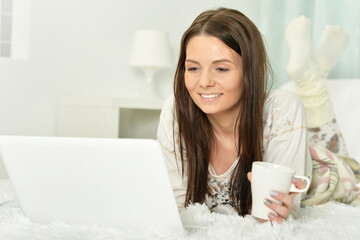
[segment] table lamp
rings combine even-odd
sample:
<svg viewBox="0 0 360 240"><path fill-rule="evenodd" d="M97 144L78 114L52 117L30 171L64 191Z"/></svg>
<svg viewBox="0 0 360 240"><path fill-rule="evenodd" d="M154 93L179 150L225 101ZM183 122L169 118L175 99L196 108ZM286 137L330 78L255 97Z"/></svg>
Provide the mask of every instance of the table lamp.
<svg viewBox="0 0 360 240"><path fill-rule="evenodd" d="M147 80L147 83L144 90L141 94L144 98L158 98L154 92L153 79L155 73L161 68L167 68L171 66L172 61L170 48L166 32L157 30L139 30L135 32L131 51L129 65L141 68L144 72Z"/></svg>

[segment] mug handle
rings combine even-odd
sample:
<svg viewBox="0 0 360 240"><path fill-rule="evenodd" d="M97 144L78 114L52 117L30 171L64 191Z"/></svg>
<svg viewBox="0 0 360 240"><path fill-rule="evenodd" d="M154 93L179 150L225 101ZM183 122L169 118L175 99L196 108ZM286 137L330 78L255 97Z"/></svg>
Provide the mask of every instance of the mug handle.
<svg viewBox="0 0 360 240"><path fill-rule="evenodd" d="M305 188L301 189L296 188L294 184L292 184L290 189L289 192L306 192L309 188L311 182L309 177L295 175L294 177L304 180L305 180L306 186Z"/></svg>

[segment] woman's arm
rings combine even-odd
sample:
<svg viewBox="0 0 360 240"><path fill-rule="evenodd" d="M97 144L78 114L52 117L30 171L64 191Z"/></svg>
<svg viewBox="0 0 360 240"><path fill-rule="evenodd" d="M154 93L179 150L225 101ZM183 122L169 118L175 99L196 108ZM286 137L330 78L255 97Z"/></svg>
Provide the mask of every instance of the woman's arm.
<svg viewBox="0 0 360 240"><path fill-rule="evenodd" d="M284 90L277 90L270 94L265 106L267 113L266 121L264 125L264 161L271 162L278 164L287 166L292 168L296 171L296 175L302 175L311 177L312 169L312 163L307 144L307 136L305 112L302 102L297 96ZM294 212L298 212L301 200L301 194L293 198L293 203L285 203L285 205L289 205ZM284 197L279 193L279 198ZM289 201L289 199L285 199L285 201Z"/></svg>

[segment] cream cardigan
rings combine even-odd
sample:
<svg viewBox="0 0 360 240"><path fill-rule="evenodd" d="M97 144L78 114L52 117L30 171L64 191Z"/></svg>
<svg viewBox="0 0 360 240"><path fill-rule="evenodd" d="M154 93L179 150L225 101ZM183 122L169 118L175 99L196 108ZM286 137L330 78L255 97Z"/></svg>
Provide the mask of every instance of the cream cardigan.
<svg viewBox="0 0 360 240"><path fill-rule="evenodd" d="M264 146L264 161L271 162L291 167L295 170L297 175L303 175L311 177L312 169L312 163L307 144L305 111L301 100L295 95L285 90L274 90L269 93L265 103L263 116L264 134L263 140ZM174 96L172 95L167 98L164 104L161 114L157 135L158 142L161 144L167 167L171 184L173 189L177 204L180 209L184 207L187 184L186 170L183 178L181 174L182 167L180 159L175 157L175 151L179 154L178 143L178 128L175 120L175 126L173 126L174 110ZM223 176L217 176L209 167L209 184L216 184L216 180L224 182L228 182L232 172L232 168ZM294 202L294 209L297 211L300 205L301 197L297 196ZM206 204L212 209L211 202L217 204L212 196L207 196ZM175 147L173 140L175 138ZM225 189L225 196L227 190Z"/></svg>

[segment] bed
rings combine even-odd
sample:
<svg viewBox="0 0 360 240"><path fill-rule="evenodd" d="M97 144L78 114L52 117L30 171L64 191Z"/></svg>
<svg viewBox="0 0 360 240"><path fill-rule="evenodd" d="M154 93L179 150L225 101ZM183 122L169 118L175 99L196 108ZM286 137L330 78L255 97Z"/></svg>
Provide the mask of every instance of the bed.
<svg viewBox="0 0 360 240"><path fill-rule="evenodd" d="M6 205L0 206L0 240L31 239L46 239L50 240L55 239L161 239L328 239L360 239L360 205L353 206L335 203L331 202L321 206L301 208L299 215L296 219L292 218L280 225L268 223L261 224L250 215L244 218L234 215L227 215L215 213L210 213L206 206L198 204L193 205L180 212L184 225L196 226L196 228L187 228L186 232L169 235L164 235L160 232L140 232L122 231L118 229L84 225L69 225L58 221L47 225L34 223L22 214L21 210L10 202L16 198L10 179L2 179L0 183L0 204L9 201ZM360 117L360 103L358 94L360 90L360 79L344 79L340 80L330 80L326 82L335 110L339 124L351 155L359 161L360 157L360 146L357 139L360 134L360 125L358 121ZM290 90L294 87L291 82L282 87Z"/></svg>

